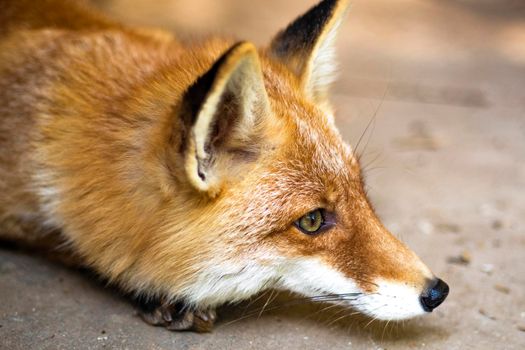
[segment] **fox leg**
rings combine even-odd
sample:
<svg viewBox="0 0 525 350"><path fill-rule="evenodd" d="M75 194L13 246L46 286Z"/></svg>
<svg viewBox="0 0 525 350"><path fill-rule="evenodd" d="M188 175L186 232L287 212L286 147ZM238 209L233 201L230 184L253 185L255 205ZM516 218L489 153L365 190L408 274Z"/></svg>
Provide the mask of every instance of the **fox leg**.
<svg viewBox="0 0 525 350"><path fill-rule="evenodd" d="M149 301L147 302L139 302L139 316L147 323L156 326L162 326L172 331L192 331L200 333L209 332L212 330L215 321L217 317L215 310L210 309L204 310L192 309L180 302L174 303L169 303L161 301Z"/></svg>

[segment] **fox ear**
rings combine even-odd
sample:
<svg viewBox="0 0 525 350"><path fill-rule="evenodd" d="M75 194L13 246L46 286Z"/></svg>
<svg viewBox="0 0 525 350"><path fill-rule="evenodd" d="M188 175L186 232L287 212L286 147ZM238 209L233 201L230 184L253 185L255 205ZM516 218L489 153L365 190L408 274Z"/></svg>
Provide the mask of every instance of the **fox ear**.
<svg viewBox="0 0 525 350"><path fill-rule="evenodd" d="M271 55L287 65L290 70L298 76L303 89L307 96L319 102L325 102L329 86L335 79L337 66L335 59L335 41L339 27L348 8L348 0L323 0L289 25L272 40L270 48Z"/></svg>
<svg viewBox="0 0 525 350"><path fill-rule="evenodd" d="M257 51L251 43L242 42L233 46L216 61L211 68L188 88L183 98L181 111L185 130L183 149L186 174L190 182L196 189L213 195L217 193L220 181L236 168L237 164L252 160L257 156L259 144L258 140L260 135L264 117L268 115L270 107L264 84Z"/></svg>

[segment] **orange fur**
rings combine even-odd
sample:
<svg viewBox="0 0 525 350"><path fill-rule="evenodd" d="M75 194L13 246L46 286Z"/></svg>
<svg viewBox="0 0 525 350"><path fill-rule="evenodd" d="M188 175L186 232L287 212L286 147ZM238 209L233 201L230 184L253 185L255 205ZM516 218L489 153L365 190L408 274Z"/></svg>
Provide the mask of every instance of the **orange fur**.
<svg viewBox="0 0 525 350"><path fill-rule="evenodd" d="M221 65L206 98L211 115L201 106L197 123L204 123L204 131L190 131L184 121L184 96L199 77L204 75L223 53L232 47L234 40L214 37L195 42L183 42L162 31L130 28L117 24L73 1L3 1L0 5L0 232L4 238L33 242L44 240L47 231L59 230L61 237L82 262L127 291L175 300L187 299L203 308L244 298L276 284L285 263L312 256L355 281L363 291L374 292L376 278L402 282L421 289L432 275L416 256L382 226L364 194L358 161L332 124L325 85L304 81L312 78L313 55L322 45L316 41L309 51L297 52L283 60L270 47L257 51L247 42L234 48ZM216 277L218 284L241 275L242 269L275 269L255 287L248 288L248 281L213 299L210 295L195 296L199 282ZM337 225L328 232L315 236L302 235L292 224L298 218L319 206L336 213ZM231 116L234 126L216 126L229 135L224 141L198 146L211 129L206 120L218 112ZM333 25L347 6L340 0L327 26ZM235 114L248 110L252 120ZM225 103L223 98L233 98L234 104ZM328 37L326 28L318 38Z"/></svg>

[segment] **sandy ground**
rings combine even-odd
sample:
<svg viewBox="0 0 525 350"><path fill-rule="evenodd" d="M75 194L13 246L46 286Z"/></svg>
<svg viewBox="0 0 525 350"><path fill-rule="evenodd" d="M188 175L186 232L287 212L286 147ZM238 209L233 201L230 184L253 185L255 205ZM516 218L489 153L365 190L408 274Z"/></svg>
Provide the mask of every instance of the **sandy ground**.
<svg viewBox="0 0 525 350"><path fill-rule="evenodd" d="M334 88L333 100L338 109L337 122L347 140L355 145L372 117L376 115L358 151L364 154L371 197L387 226L405 240L452 289L448 300L431 315L403 324L387 324L352 316L347 311L316 305L277 306L289 300L285 295L272 302L260 316L242 317L258 312L270 295L265 296L258 301L224 309L217 327L212 334L173 333L143 324L127 301L89 276L13 250L0 249L0 348L5 349L303 349L525 349L525 2L517 0L355 0L338 42L341 64L341 79ZM161 26L184 33L204 34L210 32L236 33L240 37L263 43L279 28L314 2L303 0L278 1L206 0L152 1L142 0L97 1L105 10L130 23Z"/></svg>

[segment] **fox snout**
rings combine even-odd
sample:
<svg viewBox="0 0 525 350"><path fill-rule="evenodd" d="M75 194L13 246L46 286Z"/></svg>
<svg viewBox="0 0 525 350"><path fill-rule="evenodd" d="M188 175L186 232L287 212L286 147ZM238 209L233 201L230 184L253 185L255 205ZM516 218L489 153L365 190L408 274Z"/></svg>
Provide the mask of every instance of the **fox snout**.
<svg viewBox="0 0 525 350"><path fill-rule="evenodd" d="M400 320L410 318L430 312L440 305L448 295L449 287L445 282L435 276L414 252L383 227L365 200L364 193L360 193L361 198L356 197L351 201L358 204L348 208L348 219L340 209L335 219L331 219L331 227L316 236L306 235L300 230L293 229L281 236L287 236L286 241L273 244L282 246L280 254L286 255L289 262L281 281L282 287L312 297L331 295L336 297L335 302L345 306L350 306L371 317L386 320Z"/></svg>
<svg viewBox="0 0 525 350"><path fill-rule="evenodd" d="M357 307L363 312L379 319L392 320L409 318L430 312L441 304L448 295L449 287L445 282L435 276L414 252L381 225L372 210L368 209L367 230L358 233L351 248L353 257L360 256L356 259L347 255L347 259L350 259L350 264L341 265L349 279L355 279L357 286L365 293ZM357 254L357 250L364 252L361 255ZM357 248L355 240L359 241Z"/></svg>

